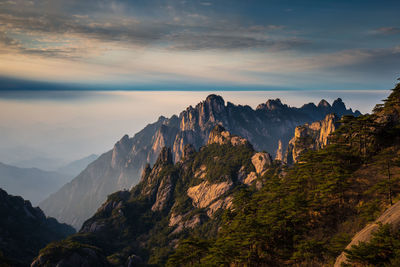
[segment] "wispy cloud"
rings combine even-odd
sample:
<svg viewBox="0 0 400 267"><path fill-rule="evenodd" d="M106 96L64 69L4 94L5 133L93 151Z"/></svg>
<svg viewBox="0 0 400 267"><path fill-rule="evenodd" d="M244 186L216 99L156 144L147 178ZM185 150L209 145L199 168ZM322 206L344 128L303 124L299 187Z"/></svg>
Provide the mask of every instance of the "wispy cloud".
<svg viewBox="0 0 400 267"><path fill-rule="evenodd" d="M382 28L375 29L373 32L377 34L391 35L400 34L400 27L380 27Z"/></svg>
<svg viewBox="0 0 400 267"><path fill-rule="evenodd" d="M199 34L195 33L191 34L178 34L169 35L169 39L174 41L169 48L175 50L226 50L256 49L262 49L272 51L277 51L291 49L297 49L305 46L311 42L302 39L294 38L275 40L268 38L260 38L249 36L214 34Z"/></svg>

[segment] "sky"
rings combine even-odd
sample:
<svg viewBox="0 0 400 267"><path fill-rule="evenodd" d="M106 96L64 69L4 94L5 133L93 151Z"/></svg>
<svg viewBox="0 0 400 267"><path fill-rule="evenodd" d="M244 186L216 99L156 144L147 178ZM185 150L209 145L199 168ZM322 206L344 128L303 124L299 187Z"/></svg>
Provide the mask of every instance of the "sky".
<svg viewBox="0 0 400 267"><path fill-rule="evenodd" d="M289 105L298 106L310 102L318 103L322 98L332 101L338 97L342 98L348 106L364 113L370 112L374 105L386 97L400 75L400 1L384 0L315 0L311 1L267 0L79 0L0 0L0 162L26 166L39 158L48 165L52 162L53 167L94 153L100 154L112 148L113 144L125 134L132 135L162 115L169 117L205 99L208 94L217 93L233 103L254 107L270 98L280 98Z"/></svg>
<svg viewBox="0 0 400 267"><path fill-rule="evenodd" d="M0 90L41 89L142 90L388 90L400 74L400 21L399 16L400 2L388 0L327 0L303 1L273 0L203 0L197 1L169 0L0 0Z"/></svg>

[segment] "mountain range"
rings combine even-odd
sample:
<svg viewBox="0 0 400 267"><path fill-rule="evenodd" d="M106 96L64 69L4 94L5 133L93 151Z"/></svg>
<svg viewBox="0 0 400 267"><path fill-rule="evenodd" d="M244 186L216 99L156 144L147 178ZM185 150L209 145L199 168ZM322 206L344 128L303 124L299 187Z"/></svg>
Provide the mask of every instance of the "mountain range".
<svg viewBox="0 0 400 267"><path fill-rule="evenodd" d="M56 172L67 175L70 177L75 177L88 166L91 162L95 161L98 157L98 155L92 154L88 156L71 162L63 166L57 168Z"/></svg>
<svg viewBox="0 0 400 267"><path fill-rule="evenodd" d="M222 97L215 95L209 95L206 99L194 107L190 106L180 113L169 118L161 117L154 123L148 125L132 137L126 135L117 142L113 149L103 154L68 184L64 185L61 189L39 204L45 213L71 225L79 229L84 221L95 213L96 209L106 200L107 195L118 190L130 188L138 183L141 173L147 164L154 164L163 147L170 147L173 161L179 161L182 155L186 144L192 144L196 150L207 143L211 131L215 125L221 125L233 134L239 135L247 139L257 151L268 151L273 157L281 142L281 150L285 151L287 145L293 134L295 128L300 125L323 119L327 114L334 113L340 116L347 114L358 116L360 112L347 109L340 97L331 104L322 99L318 105L310 103L298 108L285 105L278 99L268 101L259 105L254 110L249 106L235 105L229 102L225 103Z"/></svg>
<svg viewBox="0 0 400 267"><path fill-rule="evenodd" d="M35 168L20 168L13 166L0 163L0 187L12 194L21 196L31 201L33 205L38 205L39 202L44 200L52 193L56 191L71 179L71 177L67 175L52 171L45 171Z"/></svg>
<svg viewBox="0 0 400 267"><path fill-rule="evenodd" d="M163 146L154 164L144 166L139 184L128 190L122 190L111 194L92 217L85 221L79 232L60 242L52 243L42 250L32 263L34 267L64 264L84 266L338 266L342 264L353 266L397 266L400 261L400 210L398 201L400 194L400 83L382 105L377 105L372 114L356 116L345 115L338 119L332 114L326 115L322 120L298 126L294 131L295 135L289 142L286 151L292 151L292 164L286 164L281 160L274 160L270 154L264 151L257 151L248 139L230 132L218 123L212 128L204 145L197 149L191 144L184 145L180 158L174 160L173 148Z"/></svg>

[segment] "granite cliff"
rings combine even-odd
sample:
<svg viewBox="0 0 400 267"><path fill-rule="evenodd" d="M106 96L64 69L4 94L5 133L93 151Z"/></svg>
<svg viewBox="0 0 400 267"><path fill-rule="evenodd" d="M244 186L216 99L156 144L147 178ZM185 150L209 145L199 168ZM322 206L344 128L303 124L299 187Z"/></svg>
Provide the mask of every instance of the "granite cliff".
<svg viewBox="0 0 400 267"><path fill-rule="evenodd" d="M308 123L296 127L294 132L294 136L289 142L287 146L286 151L283 155L282 150L282 143L283 142L279 141L279 145L276 154L276 159L290 165L291 164L298 162L300 156L304 153L311 150L317 150L322 148L329 144L329 137L339 126L339 118L334 114L328 114L323 120L314 122L310 124Z"/></svg>

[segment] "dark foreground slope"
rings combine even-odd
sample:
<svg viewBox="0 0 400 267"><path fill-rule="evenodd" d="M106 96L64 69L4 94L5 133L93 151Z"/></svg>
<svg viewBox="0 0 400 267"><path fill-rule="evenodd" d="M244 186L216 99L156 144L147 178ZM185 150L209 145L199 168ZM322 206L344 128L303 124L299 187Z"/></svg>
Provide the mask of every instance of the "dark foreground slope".
<svg viewBox="0 0 400 267"><path fill-rule="evenodd" d="M50 242L62 239L75 232L73 228L67 225L58 223L56 219L52 218L47 218L39 208L33 208L29 202L17 196L8 195L4 190L0 189L0 263L6 266L28 266L39 251L43 247Z"/></svg>
<svg viewBox="0 0 400 267"><path fill-rule="evenodd" d="M273 162L268 154L255 152L247 140L230 134L219 127L210 133L208 145L195 152L193 148L187 146L182 160L173 165L170 150L163 149L153 168L146 167L140 183L130 191L121 191L111 195L94 216L85 222L80 232L59 243L52 243L40 253L33 266L44 266L44 261L55 265L72 257L79 258L90 250L97 258L91 263L100 265L129 266L133 264L151 264L175 266L312 266L333 265L337 256L342 252L354 234L376 218L399 197L400 189L399 149L400 145L400 106L399 102L400 86L397 86L383 106L377 106L373 114L358 117L346 116L342 118L341 125L330 138L329 144L320 150L310 150L300 156L299 161L291 167L282 166L277 162Z"/></svg>
<svg viewBox="0 0 400 267"><path fill-rule="evenodd" d="M190 106L179 115L170 118L160 117L158 121L147 126L130 139L127 135L116 143L113 149L102 155L90 165L71 182L66 185L39 205L47 214L79 228L86 219L93 215L97 208L105 201L108 194L125 188L129 189L138 182L141 173L147 163L153 164L163 147L170 147L174 160L179 160L186 144L191 144L197 149L206 144L210 132L216 124L220 124L233 134L239 135L249 140L256 150L274 153L278 147L279 140L285 146L293 134L294 128L305 123L323 119L327 113L335 113L339 116L346 114L360 115L358 111L353 113L352 109L347 109L341 99L334 100L332 106L323 99L317 106L312 103L307 104L300 108L290 107L282 103L279 99L271 100L259 105L255 110L248 106L243 106L226 103L220 96L210 95L205 100L194 107Z"/></svg>

